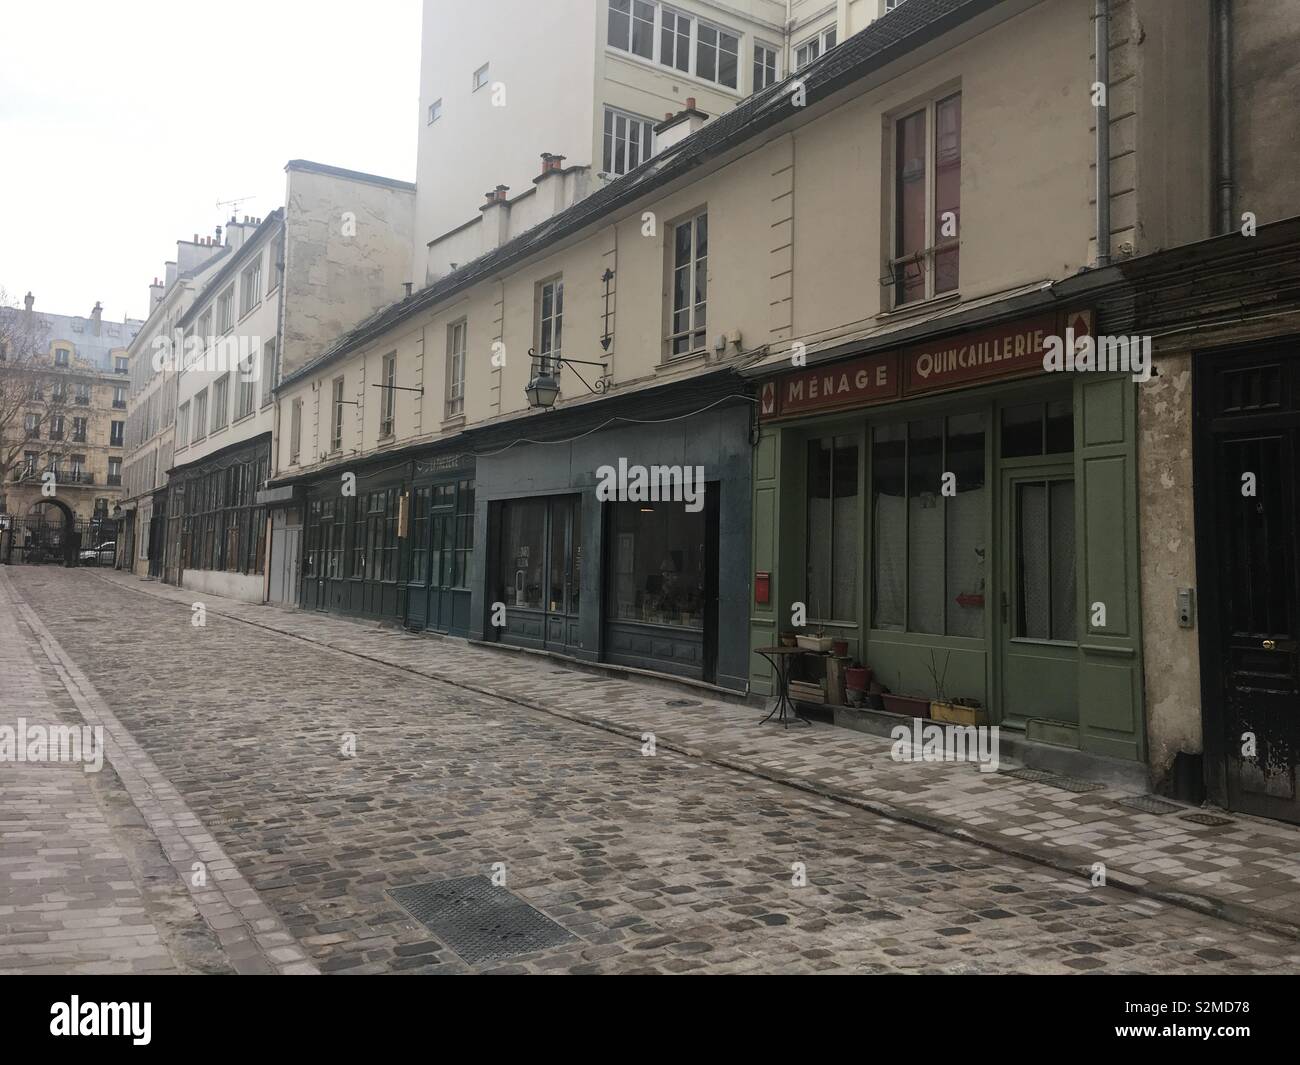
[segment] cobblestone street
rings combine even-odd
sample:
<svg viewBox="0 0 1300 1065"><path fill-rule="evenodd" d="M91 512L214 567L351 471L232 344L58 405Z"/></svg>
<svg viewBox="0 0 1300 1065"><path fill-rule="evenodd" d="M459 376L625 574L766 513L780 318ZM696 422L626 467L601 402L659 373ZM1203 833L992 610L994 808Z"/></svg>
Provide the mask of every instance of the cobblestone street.
<svg viewBox="0 0 1300 1065"><path fill-rule="evenodd" d="M664 747L648 758L637 741L601 728L229 617L211 596L205 627L194 627L188 605L88 571L12 566L0 572L0 725L26 718L104 725L110 764L99 775L64 766L0 763L0 971L363 972L1073 972L1209 973L1300 972L1300 943L1068 874ZM491 875L504 868L507 888L573 934L564 944L502 962L471 966L393 901L390 889L441 879ZM387 640L436 669L439 654L464 645L327 620ZM529 666L588 701L610 679L532 658ZM623 680L657 708L670 698L661 688ZM477 686L491 686L490 662L512 660L483 650ZM302 627L318 623L311 615L278 614ZM807 886L792 884L796 862L806 868ZM205 865L206 882L193 883L194 862Z"/></svg>

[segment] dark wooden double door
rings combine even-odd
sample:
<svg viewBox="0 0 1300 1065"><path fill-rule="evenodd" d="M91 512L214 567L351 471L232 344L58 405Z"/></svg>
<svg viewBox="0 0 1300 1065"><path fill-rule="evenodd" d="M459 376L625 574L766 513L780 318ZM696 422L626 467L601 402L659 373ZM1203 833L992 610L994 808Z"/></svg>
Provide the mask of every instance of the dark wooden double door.
<svg viewBox="0 0 1300 1065"><path fill-rule="evenodd" d="M1196 368L1197 420L1196 502L1201 590L1201 654L1207 774L1212 796L1237 811L1300 822L1300 578L1300 340L1291 343L1202 357Z"/></svg>
<svg viewBox="0 0 1300 1065"><path fill-rule="evenodd" d="M469 630L471 586L474 574L473 544L474 540L475 488L473 479L464 479L414 487L411 494L410 513L410 552L406 604L407 627L464 636Z"/></svg>

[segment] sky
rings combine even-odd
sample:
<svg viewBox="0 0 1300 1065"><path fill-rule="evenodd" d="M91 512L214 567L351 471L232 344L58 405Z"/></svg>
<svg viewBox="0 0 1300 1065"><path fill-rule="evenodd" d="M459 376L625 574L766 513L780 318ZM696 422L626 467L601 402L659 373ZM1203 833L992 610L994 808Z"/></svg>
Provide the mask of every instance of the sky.
<svg viewBox="0 0 1300 1065"><path fill-rule="evenodd" d="M41 0L0 5L0 287L13 305L31 290L39 312L87 316L98 299L106 319L145 318L149 284L176 255L175 240L210 234L232 214L264 217L283 203L286 162L297 157L413 182L418 134L420 0L223 0L219 3L190 0Z"/></svg>

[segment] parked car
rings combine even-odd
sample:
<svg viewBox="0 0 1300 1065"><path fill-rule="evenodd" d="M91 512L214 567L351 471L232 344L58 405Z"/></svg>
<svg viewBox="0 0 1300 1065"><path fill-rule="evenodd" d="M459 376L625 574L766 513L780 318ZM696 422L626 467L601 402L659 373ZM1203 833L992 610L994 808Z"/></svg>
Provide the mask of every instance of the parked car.
<svg viewBox="0 0 1300 1065"><path fill-rule="evenodd" d="M83 549L78 556L82 565L114 565L116 546L114 540L102 544L97 548Z"/></svg>

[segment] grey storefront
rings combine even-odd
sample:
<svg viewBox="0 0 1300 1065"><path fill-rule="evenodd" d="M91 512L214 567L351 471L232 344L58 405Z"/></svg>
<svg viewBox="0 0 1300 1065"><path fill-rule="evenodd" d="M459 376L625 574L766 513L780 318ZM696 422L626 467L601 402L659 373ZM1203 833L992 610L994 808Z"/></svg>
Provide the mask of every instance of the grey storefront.
<svg viewBox="0 0 1300 1065"><path fill-rule="evenodd" d="M474 556L485 562L474 588L472 637L695 679L742 691L747 685L752 403L729 373L572 409L533 416L496 440L478 443ZM703 490L700 498L642 498L637 489L607 499L597 491L602 467L620 468L702 468Z"/></svg>

